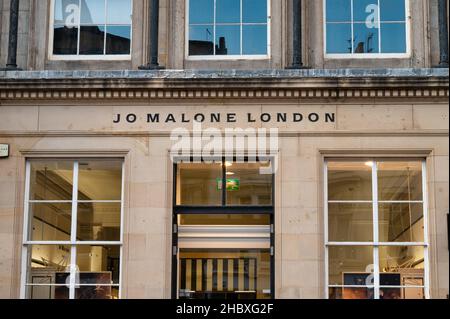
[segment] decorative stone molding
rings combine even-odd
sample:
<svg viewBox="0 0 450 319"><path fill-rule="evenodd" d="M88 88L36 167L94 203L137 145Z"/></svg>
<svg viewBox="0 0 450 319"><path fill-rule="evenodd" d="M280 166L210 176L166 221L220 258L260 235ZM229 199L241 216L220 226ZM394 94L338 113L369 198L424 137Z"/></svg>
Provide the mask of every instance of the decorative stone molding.
<svg viewBox="0 0 450 319"><path fill-rule="evenodd" d="M435 98L448 99L449 93L448 69L407 69L391 70L298 70L234 71L123 71L57 71L17 72L0 72L0 101L38 100L42 101L67 100L85 101L96 100L185 100L206 99L210 100L231 99L239 100L270 99L274 100L305 99L336 99L423 98Z"/></svg>
<svg viewBox="0 0 450 319"><path fill-rule="evenodd" d="M449 98L449 90L444 88L422 89L338 89L334 90L328 89L263 89L258 90L250 89L246 90L220 89L209 89L206 88L197 90L183 90L177 89L169 90L157 89L143 90L139 89L115 90L53 90L49 89L35 90L30 90L26 89L20 90L0 90L0 100L94 100L167 99L268 99L282 99L351 98Z"/></svg>

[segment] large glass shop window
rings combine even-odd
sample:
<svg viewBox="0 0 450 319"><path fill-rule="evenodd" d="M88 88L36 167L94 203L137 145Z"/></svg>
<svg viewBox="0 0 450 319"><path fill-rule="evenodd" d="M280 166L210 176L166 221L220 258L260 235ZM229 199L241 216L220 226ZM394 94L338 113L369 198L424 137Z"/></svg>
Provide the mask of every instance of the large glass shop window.
<svg viewBox="0 0 450 319"><path fill-rule="evenodd" d="M24 269L26 269L23 297L33 299L119 299L120 277L120 264L122 240L121 235L122 185L122 160L114 159L87 159L74 161L70 160L32 160L27 163L27 182L24 253Z"/></svg>
<svg viewBox="0 0 450 319"><path fill-rule="evenodd" d="M72 56L108 56L129 55L131 48L132 0L53 0L53 55Z"/></svg>
<svg viewBox="0 0 450 319"><path fill-rule="evenodd" d="M324 0L325 6L326 54L355 55L367 54L371 55L390 54L403 54L407 53L407 5L409 0Z"/></svg>
<svg viewBox="0 0 450 319"><path fill-rule="evenodd" d="M422 299L428 297L427 257L428 249L426 234L426 213L427 209L425 189L425 163L421 160L331 160L326 161L326 171L327 181L325 185L326 192L327 212L326 254L328 274L328 297L334 299Z"/></svg>
<svg viewBox="0 0 450 319"><path fill-rule="evenodd" d="M189 27L189 56L250 56L261 55L266 56L268 53L268 0L188 0L189 5L188 9Z"/></svg>
<svg viewBox="0 0 450 319"><path fill-rule="evenodd" d="M176 297L182 299L265 299L273 297L273 204L272 197L274 176L271 170L271 162L239 162L221 160L213 163L176 163L176 198L174 212L174 236L176 240L176 255L173 262L178 266L173 279L176 283Z"/></svg>

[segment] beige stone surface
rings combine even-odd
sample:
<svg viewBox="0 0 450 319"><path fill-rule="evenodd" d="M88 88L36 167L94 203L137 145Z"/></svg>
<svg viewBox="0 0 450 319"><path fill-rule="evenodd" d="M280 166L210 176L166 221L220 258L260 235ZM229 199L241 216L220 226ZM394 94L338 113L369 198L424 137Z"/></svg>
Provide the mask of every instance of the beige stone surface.
<svg viewBox="0 0 450 319"><path fill-rule="evenodd" d="M431 104L427 105L413 105L414 127L416 129L420 129L424 130L431 129L435 129L449 130L449 109L448 105L440 105Z"/></svg>
<svg viewBox="0 0 450 319"><path fill-rule="evenodd" d="M100 106L63 106L59 107L49 106L39 106L39 131L111 131L112 125L111 116L112 118L112 107Z"/></svg>
<svg viewBox="0 0 450 319"><path fill-rule="evenodd" d="M337 116L338 122L337 126L339 130L381 130L385 129L400 130L408 130L413 128L413 120L412 105L376 105L340 105L337 107L338 117Z"/></svg>
<svg viewBox="0 0 450 319"><path fill-rule="evenodd" d="M0 131L36 131L38 128L38 107L34 106L10 106L0 105Z"/></svg>

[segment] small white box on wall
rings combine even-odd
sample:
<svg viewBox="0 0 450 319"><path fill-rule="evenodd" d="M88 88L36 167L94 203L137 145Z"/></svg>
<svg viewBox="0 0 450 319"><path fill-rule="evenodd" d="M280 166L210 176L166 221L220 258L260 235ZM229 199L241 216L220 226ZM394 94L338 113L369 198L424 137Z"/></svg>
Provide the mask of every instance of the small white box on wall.
<svg viewBox="0 0 450 319"><path fill-rule="evenodd" d="M9 145L7 144L0 144L0 158L5 158L9 157Z"/></svg>

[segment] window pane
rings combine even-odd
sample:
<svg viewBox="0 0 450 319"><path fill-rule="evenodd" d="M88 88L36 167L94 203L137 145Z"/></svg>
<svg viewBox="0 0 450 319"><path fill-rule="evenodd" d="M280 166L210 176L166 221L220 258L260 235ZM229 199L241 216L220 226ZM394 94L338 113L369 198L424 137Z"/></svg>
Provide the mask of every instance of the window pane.
<svg viewBox="0 0 450 319"><path fill-rule="evenodd" d="M382 246L379 248L380 270L380 286L424 286L424 248L420 246Z"/></svg>
<svg viewBox="0 0 450 319"><path fill-rule="evenodd" d="M216 55L240 55L240 26L216 26Z"/></svg>
<svg viewBox="0 0 450 319"><path fill-rule="evenodd" d="M79 19L79 0L55 0L54 13L54 24L60 24L70 26L78 25Z"/></svg>
<svg viewBox="0 0 450 319"><path fill-rule="evenodd" d="M179 294L181 299L265 299L270 298L270 278L271 274L270 255L270 251L265 249L245 250L180 249L179 276Z"/></svg>
<svg viewBox="0 0 450 319"><path fill-rule="evenodd" d="M407 287L399 288L389 288L381 287L380 290L380 299L412 299L414 300L425 299L425 295L424 288L422 287L417 287L405 288Z"/></svg>
<svg viewBox="0 0 450 319"><path fill-rule="evenodd" d="M374 289L370 288L366 288L346 287L331 287L333 288L329 288L329 299L374 299Z"/></svg>
<svg viewBox="0 0 450 319"><path fill-rule="evenodd" d="M214 24L214 0L189 0L189 24Z"/></svg>
<svg viewBox="0 0 450 319"><path fill-rule="evenodd" d="M365 23L354 23L354 53L379 53L379 45L378 28L368 28Z"/></svg>
<svg viewBox="0 0 450 319"><path fill-rule="evenodd" d="M405 23L381 23L381 40L382 38L381 51L383 53L406 53L406 28Z"/></svg>
<svg viewBox="0 0 450 319"><path fill-rule="evenodd" d="M216 0L216 23L240 23L240 0Z"/></svg>
<svg viewBox="0 0 450 319"><path fill-rule="evenodd" d="M78 32L78 28L72 27L71 28L64 26L57 26L57 24L54 28L53 52L53 54L58 55L76 55L77 53Z"/></svg>
<svg viewBox="0 0 450 319"><path fill-rule="evenodd" d="M352 40L351 31L351 24L349 23L337 24L327 23L326 28L327 28L326 32L327 44L327 53L331 54L336 53L351 53L352 49L351 38Z"/></svg>
<svg viewBox="0 0 450 319"><path fill-rule="evenodd" d="M396 203L394 204L379 204L379 231L380 241L389 242L424 242L423 215L423 204L405 203Z"/></svg>
<svg viewBox="0 0 450 319"><path fill-rule="evenodd" d="M211 214L207 215L203 214L193 214L191 215L179 215L179 225L182 226L201 225L199 226L208 225L232 226L241 225L270 225L270 215L241 214L227 214L229 215L221 214Z"/></svg>
<svg viewBox="0 0 450 319"><path fill-rule="evenodd" d="M328 200L372 200L372 162L328 162Z"/></svg>
<svg viewBox="0 0 450 319"><path fill-rule="evenodd" d="M405 5L405 0L380 0L381 21L405 21L406 14L405 11L406 10Z"/></svg>
<svg viewBox="0 0 450 319"><path fill-rule="evenodd" d="M106 24L105 5L105 0L82 0L81 3L81 21L80 19L81 24Z"/></svg>
<svg viewBox="0 0 450 319"><path fill-rule="evenodd" d="M80 272L79 279L80 284L119 284L120 258L120 246L96 246L86 245L80 246L77 246L77 265Z"/></svg>
<svg viewBox="0 0 450 319"><path fill-rule="evenodd" d="M104 46L105 28L102 24L98 26L80 26L80 42L79 55L100 55L104 54Z"/></svg>
<svg viewBox="0 0 450 319"><path fill-rule="evenodd" d="M32 203L29 207L31 229L29 231L29 239L35 241L70 241L71 225L71 215L72 205L69 203Z"/></svg>
<svg viewBox="0 0 450 319"><path fill-rule="evenodd" d="M189 26L189 55L193 56L198 55L214 55L214 30L213 25L209 25L205 26Z"/></svg>
<svg viewBox="0 0 450 319"><path fill-rule="evenodd" d="M73 184L73 163L69 161L31 161L30 178L30 200L72 200Z"/></svg>
<svg viewBox="0 0 450 319"><path fill-rule="evenodd" d="M422 162L380 162L378 165L378 186L379 200L397 201L400 200L422 200Z"/></svg>
<svg viewBox="0 0 450 319"><path fill-rule="evenodd" d="M69 290L68 286L61 286L41 285L34 286L26 286L26 299L37 299L41 300L48 299L69 299ZM46 281L45 277L41 278Z"/></svg>
<svg viewBox="0 0 450 319"><path fill-rule="evenodd" d="M177 184L177 205L211 205L213 206L222 204L222 196L221 183L217 182L222 180L222 163L216 163L208 164L202 163L178 163Z"/></svg>
<svg viewBox="0 0 450 319"><path fill-rule="evenodd" d="M79 162L78 193L78 200L121 200L122 182L122 161L118 160L87 160Z"/></svg>
<svg viewBox="0 0 450 319"><path fill-rule="evenodd" d="M368 246L330 246L328 250L329 256L329 285L359 285L363 286L368 285L373 285L373 248Z"/></svg>
<svg viewBox="0 0 450 319"><path fill-rule="evenodd" d="M83 203L78 205L77 228L77 236L78 240L89 241L120 241L121 207L121 203Z"/></svg>
<svg viewBox="0 0 450 319"><path fill-rule="evenodd" d="M107 26L106 31L107 29L106 40L106 54L130 54L131 40L131 26Z"/></svg>
<svg viewBox="0 0 450 319"><path fill-rule="evenodd" d="M262 173L260 169L270 169L270 162L268 163L226 163L227 193L227 205L249 205L253 206L262 205L272 205L272 190L273 174Z"/></svg>
<svg viewBox="0 0 450 319"><path fill-rule="evenodd" d="M329 241L373 241L373 212L371 204L346 204L330 203L328 208L329 222L328 226L329 230Z"/></svg>
<svg viewBox="0 0 450 319"><path fill-rule="evenodd" d="M329 22L351 22L351 0L327 0L326 3L326 21Z"/></svg>
<svg viewBox="0 0 450 319"><path fill-rule="evenodd" d="M267 0L242 0L242 11L243 23L267 23Z"/></svg>
<svg viewBox="0 0 450 319"><path fill-rule="evenodd" d="M267 25L243 25L243 55L267 55Z"/></svg>
<svg viewBox="0 0 450 319"><path fill-rule="evenodd" d="M119 287L105 286L97 285L95 286L80 286L75 289L75 299L119 299Z"/></svg>
<svg viewBox="0 0 450 319"><path fill-rule="evenodd" d="M68 273L68 268L70 264L70 246L66 245L30 245L28 248L28 256L27 283L38 283L40 282L52 284L59 283L61 282L57 279L62 276L67 277Z"/></svg>
<svg viewBox="0 0 450 319"><path fill-rule="evenodd" d="M378 0L353 0L353 20L359 22L364 22L368 21L372 22L376 22L379 20L375 19L378 14Z"/></svg>
<svg viewBox="0 0 450 319"><path fill-rule="evenodd" d="M132 0L107 0L107 24L132 24L131 18L132 12Z"/></svg>

